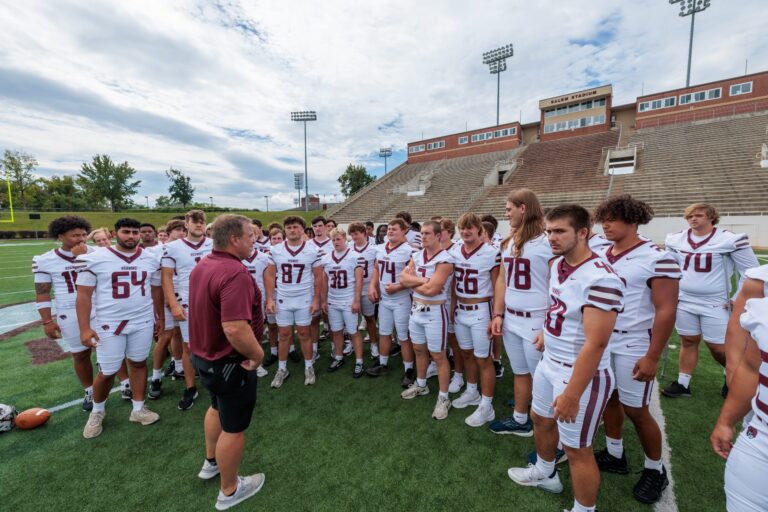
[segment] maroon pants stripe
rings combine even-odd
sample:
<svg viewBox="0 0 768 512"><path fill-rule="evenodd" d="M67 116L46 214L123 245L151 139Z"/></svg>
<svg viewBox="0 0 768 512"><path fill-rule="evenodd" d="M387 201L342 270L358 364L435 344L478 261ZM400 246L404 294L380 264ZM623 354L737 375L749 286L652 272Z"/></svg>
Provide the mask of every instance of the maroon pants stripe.
<svg viewBox="0 0 768 512"><path fill-rule="evenodd" d="M118 326L114 332L114 335L120 335L126 326L128 322L128 320L122 320L118 325Z"/></svg>

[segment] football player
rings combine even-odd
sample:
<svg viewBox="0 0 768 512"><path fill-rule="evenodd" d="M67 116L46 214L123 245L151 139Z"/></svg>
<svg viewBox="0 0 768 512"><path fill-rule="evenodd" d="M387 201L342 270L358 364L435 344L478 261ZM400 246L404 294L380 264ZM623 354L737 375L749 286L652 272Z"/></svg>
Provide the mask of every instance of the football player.
<svg viewBox="0 0 768 512"><path fill-rule="evenodd" d="M83 432L84 438L92 438L101 434L106 402L113 380L124 359L128 360L131 369L129 373L133 394L132 401L133 407L128 421L149 425L159 420L159 415L145 407L144 396L147 379L146 360L151 348L156 318L159 324L163 321L163 300L159 273L160 261L157 255L139 247L139 221L125 217L115 223L116 247L103 248L78 257L86 264L78 273L76 307L81 343L88 348L95 348L99 370L93 384L93 407ZM92 321L93 308L96 313Z"/></svg>
<svg viewBox="0 0 768 512"><path fill-rule="evenodd" d="M739 283L740 289L746 270L759 266L746 234L736 234L717 228L719 214L715 208L705 203L696 203L686 208L683 215L691 228L666 236L666 248L674 254L683 270L676 319L676 329L681 338L678 379L662 390L663 395L671 398L691 397L690 382L698 361L699 345L703 336L712 357L725 368L726 360L724 344L731 304L731 278L736 270L741 277ZM727 393L727 388L724 384L722 391L723 396Z"/></svg>
<svg viewBox="0 0 768 512"><path fill-rule="evenodd" d="M494 285L499 273L500 257L498 250L482 242L481 237L483 230L480 217L473 213L466 213L458 220L458 227L463 243L455 245L450 251L454 266L454 274L451 311L453 315L457 340L463 353L467 384L465 392L452 402L453 407L460 409L473 405L478 405L477 409L465 419L465 423L472 427L479 427L495 419L495 414L492 404L494 394L496 375L491 353L492 337L487 334L492 315L491 301L493 297ZM478 383L482 384L482 396L478 390Z"/></svg>
<svg viewBox="0 0 768 512"><path fill-rule="evenodd" d="M452 353L454 371L449 386L449 393L458 393L465 384L463 376L464 367L463 356L456 338L453 314L448 314L448 342L451 355ZM444 251L449 252L454 245L453 238L455 231L455 225L453 221L447 218L441 218L440 222L441 228L440 244ZM448 278L447 284L448 290L453 290L453 273Z"/></svg>
<svg viewBox="0 0 768 512"><path fill-rule="evenodd" d="M361 296L361 312L365 321L365 326L370 342L371 357L378 358L379 353L375 312L375 305L369 298L367 292L369 288L375 264L376 252L375 244L372 244L367 234L366 226L360 223L352 223L349 227L349 233L352 239L351 247L356 254L364 260L363 267L363 286Z"/></svg>
<svg viewBox="0 0 768 512"><path fill-rule="evenodd" d="M164 246L164 253L162 257L162 282L165 301L174 319L178 324L183 344L182 364L185 387L182 397L178 405L179 410L187 410L191 408L199 395L195 385L195 373L190 359L189 344L188 302L189 292L189 276L197 263L212 251L212 240L205 236L206 228L206 213L200 210L191 210L185 214L186 236Z"/></svg>
<svg viewBox="0 0 768 512"><path fill-rule="evenodd" d="M110 247L112 244L112 237L109 229L103 227L95 229L88 234L87 240L91 242L98 247Z"/></svg>
<svg viewBox="0 0 768 512"><path fill-rule="evenodd" d="M270 242L270 238L263 231L262 226L262 222L258 219L252 219L251 221L254 232L256 236L256 240L254 245L259 251L264 252L269 252Z"/></svg>
<svg viewBox="0 0 768 512"><path fill-rule="evenodd" d="M741 326L740 318L748 299L768 297L768 264L750 269L745 272L745 280L733 304L733 311L727 327L725 348L726 352L727 376L728 386L733 377L733 373L740 363L742 357L746 350L749 338L748 332Z"/></svg>
<svg viewBox="0 0 768 512"><path fill-rule="evenodd" d="M309 242L317 247L319 258L322 258L331 248L330 238L328 236L328 231L326 225L326 218L319 216L312 219L311 226L313 237ZM328 339L328 329L327 331L328 319L320 310L313 315L311 329L311 335L314 359L318 360L318 345L319 339ZM320 329L321 317L325 321L322 335Z"/></svg>
<svg viewBox="0 0 768 512"><path fill-rule="evenodd" d="M287 361L290 347L293 343L293 328L295 324L305 362L305 385L314 385L316 378L314 366L313 340L310 335L310 327L313 315L320 310L320 299L322 288L322 271L317 245L303 239L303 231L306 225L303 218L296 216L289 216L283 221L287 239L283 244L272 246L269 255L270 260L264 275L264 282L267 295L266 308L268 314L276 315L276 321L279 330L278 369L271 384L271 388L279 388L290 375L287 368Z"/></svg>
<svg viewBox="0 0 768 512"><path fill-rule="evenodd" d="M653 218L653 209L647 204L628 195L611 197L598 206L594 217L602 226L603 232L612 245L598 252L608 262L624 283L624 310L618 315L608 347L611 364L616 380L616 391L612 394L604 413L606 448L595 455L600 470L620 474L629 474L622 438L624 414L628 416L634 425L645 454L644 470L633 490L633 495L638 501L648 504L657 502L668 484L667 472L662 463L662 433L648 408L659 361L674 326L681 271L674 257L638 235L638 226L648 224Z"/></svg>
<svg viewBox="0 0 768 512"><path fill-rule="evenodd" d="M268 252L263 252L255 242L254 247L249 257L241 261L248 270L255 282L260 293L261 299L261 310L265 320L266 318L266 293L264 285L264 272L269 262ZM256 369L258 377L265 377L268 373L262 363ZM254 232L254 239L256 240L261 232L258 226L252 223L252 227Z"/></svg>
<svg viewBox="0 0 768 512"><path fill-rule="evenodd" d="M591 445L599 424L601 415L614 386L609 354L606 350L617 316L623 305L623 283L607 263L591 250L587 241L590 231L590 215L583 207L576 205L563 205L551 209L545 218L546 231L553 253L559 257L553 261L550 276L550 304L545 319L543 334L539 336L538 343L544 347L544 355L534 374L532 405L537 462L524 468L510 468L507 475L519 485L535 487L554 493L562 492L563 487L555 468L556 449L559 437L567 454L574 497L574 512L594 511L600 484L600 475Z"/></svg>
<svg viewBox="0 0 768 512"><path fill-rule="evenodd" d="M157 238L157 231L154 225L149 223L142 223L140 229L141 243L141 247L145 249L155 247L159 245Z"/></svg>

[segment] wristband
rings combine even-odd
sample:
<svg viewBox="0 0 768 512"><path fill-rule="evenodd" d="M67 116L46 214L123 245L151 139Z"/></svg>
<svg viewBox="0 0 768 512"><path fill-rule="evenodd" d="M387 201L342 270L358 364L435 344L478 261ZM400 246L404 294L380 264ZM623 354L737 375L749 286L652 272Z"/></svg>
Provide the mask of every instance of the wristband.
<svg viewBox="0 0 768 512"><path fill-rule="evenodd" d="M49 319L47 320L42 322L42 325L47 325L53 323L54 321L53 319Z"/></svg>
<svg viewBox="0 0 768 512"><path fill-rule="evenodd" d="M38 310L47 308L51 308L51 302L49 301L45 302L38 302L36 303L36 307Z"/></svg>
<svg viewBox="0 0 768 512"><path fill-rule="evenodd" d="M495 313L493 316L493 318L503 318L504 316L504 314L502 313Z"/></svg>

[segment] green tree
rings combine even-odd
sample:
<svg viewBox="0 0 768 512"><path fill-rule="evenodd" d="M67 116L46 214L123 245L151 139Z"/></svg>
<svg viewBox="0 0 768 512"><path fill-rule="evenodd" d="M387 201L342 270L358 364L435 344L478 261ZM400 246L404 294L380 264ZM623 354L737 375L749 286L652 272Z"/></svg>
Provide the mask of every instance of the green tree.
<svg viewBox="0 0 768 512"><path fill-rule="evenodd" d="M94 155L92 163L82 163L81 171L76 180L78 185L82 187L88 197L97 200L106 201L113 212L120 208L128 207L134 202L129 198L136 193L141 183L140 179L132 181L136 171L126 162L116 165L108 155Z"/></svg>
<svg viewBox="0 0 768 512"><path fill-rule="evenodd" d="M175 203L180 204L185 208L193 199L195 189L191 183L191 178L187 176L182 172L173 168L166 171L166 175L170 181L169 192L171 201Z"/></svg>
<svg viewBox="0 0 768 512"><path fill-rule="evenodd" d="M37 160L31 155L21 151L15 151L5 150L4 155L0 163L0 168L4 169L11 181L12 185L12 195L20 201L23 208L27 209L27 191L37 182L37 177L33 175L32 171L38 164Z"/></svg>
<svg viewBox="0 0 768 512"><path fill-rule="evenodd" d="M338 179L341 189L342 194L347 197L352 195L374 181L375 181L376 177L368 173L364 165L354 165L350 163L342 175Z"/></svg>
<svg viewBox="0 0 768 512"><path fill-rule="evenodd" d="M38 200L42 200L42 204L37 207L41 208L64 209L74 211L91 209L95 206L89 202L82 190L78 185L74 176L68 175L63 176L53 176L50 178L41 178L39 182L43 193Z"/></svg>
<svg viewBox="0 0 768 512"><path fill-rule="evenodd" d="M155 208L170 208L175 206L174 202L169 196L161 195L156 198L155 203Z"/></svg>

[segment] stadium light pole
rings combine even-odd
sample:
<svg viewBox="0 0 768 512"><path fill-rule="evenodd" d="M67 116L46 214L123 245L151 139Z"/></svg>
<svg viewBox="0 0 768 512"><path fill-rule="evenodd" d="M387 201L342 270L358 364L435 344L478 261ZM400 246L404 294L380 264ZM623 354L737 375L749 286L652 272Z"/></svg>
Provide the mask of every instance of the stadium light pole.
<svg viewBox="0 0 768 512"><path fill-rule="evenodd" d="M211 205L211 209L212 208L214 207L213 198L212 196L209 196L210 201Z"/></svg>
<svg viewBox="0 0 768 512"><path fill-rule="evenodd" d="M269 212L269 196L267 195L262 196L265 198L266 202L266 211Z"/></svg>
<svg viewBox="0 0 768 512"><path fill-rule="evenodd" d="M379 157L384 158L385 172L385 176L387 173L387 161L388 157L391 157L392 153L391 147L381 147L379 153Z"/></svg>
<svg viewBox="0 0 768 512"><path fill-rule="evenodd" d="M291 112L291 121L303 122L304 128L304 157L305 171L304 175L305 197L305 211L309 211L308 188L307 154L307 121L317 121L316 111L297 111L295 112Z"/></svg>
<svg viewBox="0 0 768 512"><path fill-rule="evenodd" d="M512 43L483 53L483 63L489 66L490 73L497 75L497 93L496 126L499 126L500 112L500 73L507 70L506 59L514 55Z"/></svg>
<svg viewBox="0 0 768 512"><path fill-rule="evenodd" d="M688 59L686 81L686 87L690 87L690 81L692 57L692 50L694 31L695 17L696 13L702 12L710 6L710 0L669 0L669 3L673 5L679 3L680 5L679 17L691 16Z"/></svg>
<svg viewBox="0 0 768 512"><path fill-rule="evenodd" d="M147 195L145 195L146 202L146 206L148 210L149 208L149 199Z"/></svg>

